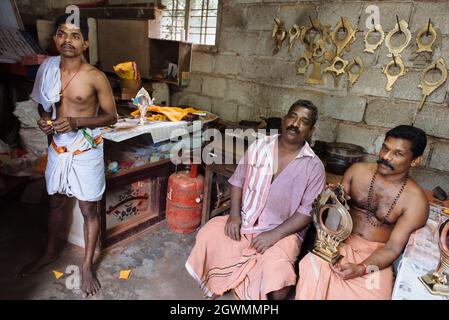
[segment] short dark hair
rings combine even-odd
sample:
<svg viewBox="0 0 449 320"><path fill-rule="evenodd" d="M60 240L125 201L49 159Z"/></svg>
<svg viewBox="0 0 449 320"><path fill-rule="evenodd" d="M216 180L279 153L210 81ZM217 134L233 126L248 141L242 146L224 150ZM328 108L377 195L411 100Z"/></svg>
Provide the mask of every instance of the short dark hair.
<svg viewBox="0 0 449 320"><path fill-rule="evenodd" d="M307 100L298 100L289 108L288 113L290 113L294 108L298 107L302 107L307 109L311 111L312 115L312 120L311 118L312 123L312 127L315 125L318 119L318 110L317 108L311 101Z"/></svg>
<svg viewBox="0 0 449 320"><path fill-rule="evenodd" d="M78 26L82 34L84 41L88 41L88 27L87 18L84 17L80 17L79 26ZM56 18L54 26L54 34L56 35L58 28L62 25L67 23L67 20L72 16L68 14L64 14Z"/></svg>
<svg viewBox="0 0 449 320"><path fill-rule="evenodd" d="M413 154L413 159L415 159L423 154L427 144L427 140L426 133L422 129L407 125L400 125L392 129L387 132L385 138L386 139L390 137L403 139L407 140L411 142L411 150Z"/></svg>

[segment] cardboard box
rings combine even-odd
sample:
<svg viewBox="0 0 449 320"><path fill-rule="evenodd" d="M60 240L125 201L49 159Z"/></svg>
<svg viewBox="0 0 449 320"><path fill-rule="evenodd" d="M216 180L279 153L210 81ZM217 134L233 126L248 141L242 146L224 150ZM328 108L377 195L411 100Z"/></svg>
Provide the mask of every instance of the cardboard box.
<svg viewBox="0 0 449 320"><path fill-rule="evenodd" d="M135 97L141 86L141 81L139 80L131 80L120 78L121 92L121 99L124 100L131 100Z"/></svg>
<svg viewBox="0 0 449 320"><path fill-rule="evenodd" d="M136 95L138 91L139 90L137 90L130 88L122 88L121 91L121 99L124 100L132 100Z"/></svg>

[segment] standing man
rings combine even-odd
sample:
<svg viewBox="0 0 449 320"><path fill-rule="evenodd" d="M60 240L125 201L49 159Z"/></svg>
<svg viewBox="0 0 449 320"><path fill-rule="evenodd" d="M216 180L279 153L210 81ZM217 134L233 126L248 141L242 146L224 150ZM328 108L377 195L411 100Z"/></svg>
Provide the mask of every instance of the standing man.
<svg viewBox="0 0 449 320"><path fill-rule="evenodd" d="M388 131L381 149L377 163L356 163L344 173L343 184L345 191L350 197L349 203L353 226L352 235L338 247L343 257L334 267L310 253L299 262L299 279L296 289L296 299L390 299L393 285L393 274L391 265L401 254L412 232L424 226L428 218L429 206L425 193L415 181L409 177L409 169L420 164L427 141L425 132L418 128L402 125ZM368 274L371 270L376 272Z"/></svg>
<svg viewBox="0 0 449 320"><path fill-rule="evenodd" d="M300 100L292 105L282 122L282 134L260 138L250 146L229 181L231 185L231 208L229 216L222 216L211 219L198 233L195 245L186 263L187 270L199 284L208 298L215 298L232 289L240 299L285 299L297 281L294 266L306 231L311 219L311 210L313 201L322 191L325 185L325 174L323 165L306 141L312 136L318 113L317 108L310 101Z"/></svg>
<svg viewBox="0 0 449 320"><path fill-rule="evenodd" d="M100 225L97 201L101 199L105 189L105 183L102 136L98 128L114 124L117 118L116 108L111 88L105 74L84 61L83 53L88 47L87 21L81 18L79 26L69 23L69 16L65 15L56 19L54 41L60 56L48 58L39 69L31 98L38 103L40 117L38 124L42 131L48 135L53 134L48 151L48 161L45 174L47 190L49 196L50 210L48 236L46 251L39 259L22 269L21 276L52 262L58 258L58 233L61 229L66 212L64 212L68 197L76 197L79 201L79 206L84 218L85 257L83 262L81 288L86 296L95 294L101 287L92 270L93 259Z"/></svg>

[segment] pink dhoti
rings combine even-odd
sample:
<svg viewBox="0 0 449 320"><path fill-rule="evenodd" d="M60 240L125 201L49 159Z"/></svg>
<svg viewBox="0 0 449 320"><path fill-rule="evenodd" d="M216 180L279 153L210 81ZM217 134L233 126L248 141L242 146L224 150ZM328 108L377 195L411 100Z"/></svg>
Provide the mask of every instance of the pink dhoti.
<svg viewBox="0 0 449 320"><path fill-rule="evenodd" d="M299 278L296 289L296 299L305 300L369 300L390 299L393 285L393 275L392 268L390 267L363 276L348 280L344 280L336 273L331 269L329 264L311 253L309 253L299 262ZM350 263L358 264L362 262L376 250L383 247L385 243L373 242L367 241L359 236L352 234L345 242L340 244L339 249L340 253L344 256L339 263L343 264Z"/></svg>
<svg viewBox="0 0 449 320"><path fill-rule="evenodd" d="M226 292L233 289L238 298L251 300L266 299L268 293L281 289L287 286L295 286L297 277L294 269L294 265L301 247L301 239L296 233L280 240L262 254L258 254L250 245L252 239L257 234L243 234L240 241L234 241L225 235L224 229L228 216L212 218L198 233L195 245L186 263L186 269L199 284L206 296L221 295Z"/></svg>

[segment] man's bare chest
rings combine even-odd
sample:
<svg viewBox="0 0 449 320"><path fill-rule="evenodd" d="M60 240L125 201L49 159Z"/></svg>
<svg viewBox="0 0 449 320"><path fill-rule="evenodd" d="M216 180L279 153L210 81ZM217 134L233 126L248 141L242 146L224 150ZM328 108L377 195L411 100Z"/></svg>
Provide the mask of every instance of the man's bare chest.
<svg viewBox="0 0 449 320"><path fill-rule="evenodd" d="M402 213L403 203L401 200L400 188L386 188L382 186L374 186L370 196L369 189L369 185L361 185L351 186L351 198L350 202L351 206L361 214L371 215L379 221L394 224Z"/></svg>

